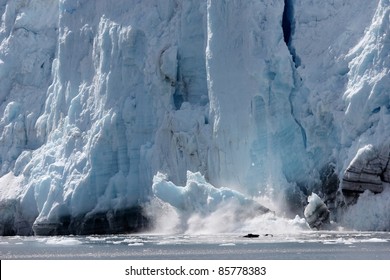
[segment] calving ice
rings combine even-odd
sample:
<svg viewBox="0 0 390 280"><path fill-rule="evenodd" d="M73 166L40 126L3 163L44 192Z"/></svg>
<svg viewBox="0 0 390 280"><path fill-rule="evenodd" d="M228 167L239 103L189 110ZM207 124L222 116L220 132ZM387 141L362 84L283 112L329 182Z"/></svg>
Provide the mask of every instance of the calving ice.
<svg viewBox="0 0 390 280"><path fill-rule="evenodd" d="M389 202L390 190L390 119L389 0L340 0L316 2L305 0L249 0L245 1L189 0L144 1L128 0L107 1L67 0L2 0L0 7L1 18L0 33L0 235L102 234L148 230L182 232L238 232L307 229L304 212L309 224L319 228L325 224L360 230L390 230Z"/></svg>

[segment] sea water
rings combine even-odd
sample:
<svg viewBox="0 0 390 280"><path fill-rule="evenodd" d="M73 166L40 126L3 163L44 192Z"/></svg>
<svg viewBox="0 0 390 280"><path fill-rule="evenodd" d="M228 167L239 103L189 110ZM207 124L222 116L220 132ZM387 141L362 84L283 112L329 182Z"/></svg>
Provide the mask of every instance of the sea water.
<svg viewBox="0 0 390 280"><path fill-rule="evenodd" d="M208 259L212 260L237 259L248 259L256 260L260 259L279 260L325 260L332 259L349 260L360 259L375 260L380 259L390 260L390 232L350 232L328 231L308 231L291 234L261 234L254 238L247 238L241 235L233 234L207 235L164 235L148 234L69 236L44 237L34 236L25 237L19 236L0 238L0 259L7 259L103 259L139 259L160 260L172 259L177 260Z"/></svg>

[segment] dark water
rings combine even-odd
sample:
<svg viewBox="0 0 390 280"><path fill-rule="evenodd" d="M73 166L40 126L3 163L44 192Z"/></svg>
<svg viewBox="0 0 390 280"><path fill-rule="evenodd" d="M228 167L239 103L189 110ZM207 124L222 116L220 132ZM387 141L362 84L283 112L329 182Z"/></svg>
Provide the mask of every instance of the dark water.
<svg viewBox="0 0 390 280"><path fill-rule="evenodd" d="M248 259L255 260L259 259L276 260L331 260L338 259L342 260L359 259L371 260L382 259L390 260L390 233L376 232L332 232L305 232L291 235L285 234L261 235L257 238L245 238L239 235L230 234L226 235L131 235L87 236L39 237L0 237L0 259L129 259L231 259Z"/></svg>

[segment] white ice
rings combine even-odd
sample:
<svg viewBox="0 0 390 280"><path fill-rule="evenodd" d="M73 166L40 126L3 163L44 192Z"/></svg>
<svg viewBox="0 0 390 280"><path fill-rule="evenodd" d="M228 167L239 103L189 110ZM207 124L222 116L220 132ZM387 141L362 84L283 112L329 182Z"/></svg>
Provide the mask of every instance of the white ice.
<svg viewBox="0 0 390 280"><path fill-rule="evenodd" d="M64 217L72 218L148 204L153 196L153 177L160 172L167 175L171 184L161 191L154 185L159 197L167 197L173 205L186 205L180 193L169 189L187 184L187 172L200 172L215 189L210 196L215 201L222 199L223 187L229 188L228 195L236 191L249 198L266 195L269 199L298 207L285 216L302 215L307 194L322 187L324 170L332 168L340 180L353 162L364 162L359 151L368 145L381 151L390 150L389 109L390 67L388 54L390 46L389 0L340 0L328 1L292 0L289 15L291 34L290 42L285 43L282 25L285 1L149 0L85 1L63 0L1 0L0 8L0 233L32 234L32 225L61 224ZM388 191L375 195L365 192L343 217L342 211L336 211L338 221L359 229L390 230L390 225L384 221L388 207ZM202 212L214 207L214 202L202 200ZM343 195L333 201L336 208L342 204ZM367 215L379 210L380 216Z"/></svg>

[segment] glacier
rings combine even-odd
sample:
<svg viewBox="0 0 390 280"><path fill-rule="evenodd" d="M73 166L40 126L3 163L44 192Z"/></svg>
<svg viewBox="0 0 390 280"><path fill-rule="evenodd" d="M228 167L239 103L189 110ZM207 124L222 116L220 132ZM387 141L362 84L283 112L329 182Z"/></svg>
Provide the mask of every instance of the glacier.
<svg viewBox="0 0 390 280"><path fill-rule="evenodd" d="M310 195L315 192L329 211L331 220L343 227L360 230L390 230L389 208L390 160L390 74L390 0L337 0L318 2L310 0L164 0L119 0L115 1L97 0L0 0L1 25L0 30L0 235L32 235L85 234L129 232L152 229L166 207L177 214L190 210L178 207L186 184L206 187L208 199L225 199L221 191L225 190L238 200L253 201L283 219L281 223L288 228L287 218L299 225ZM194 214L186 218L208 219L203 212L222 212L231 206L213 207L199 200Z"/></svg>

